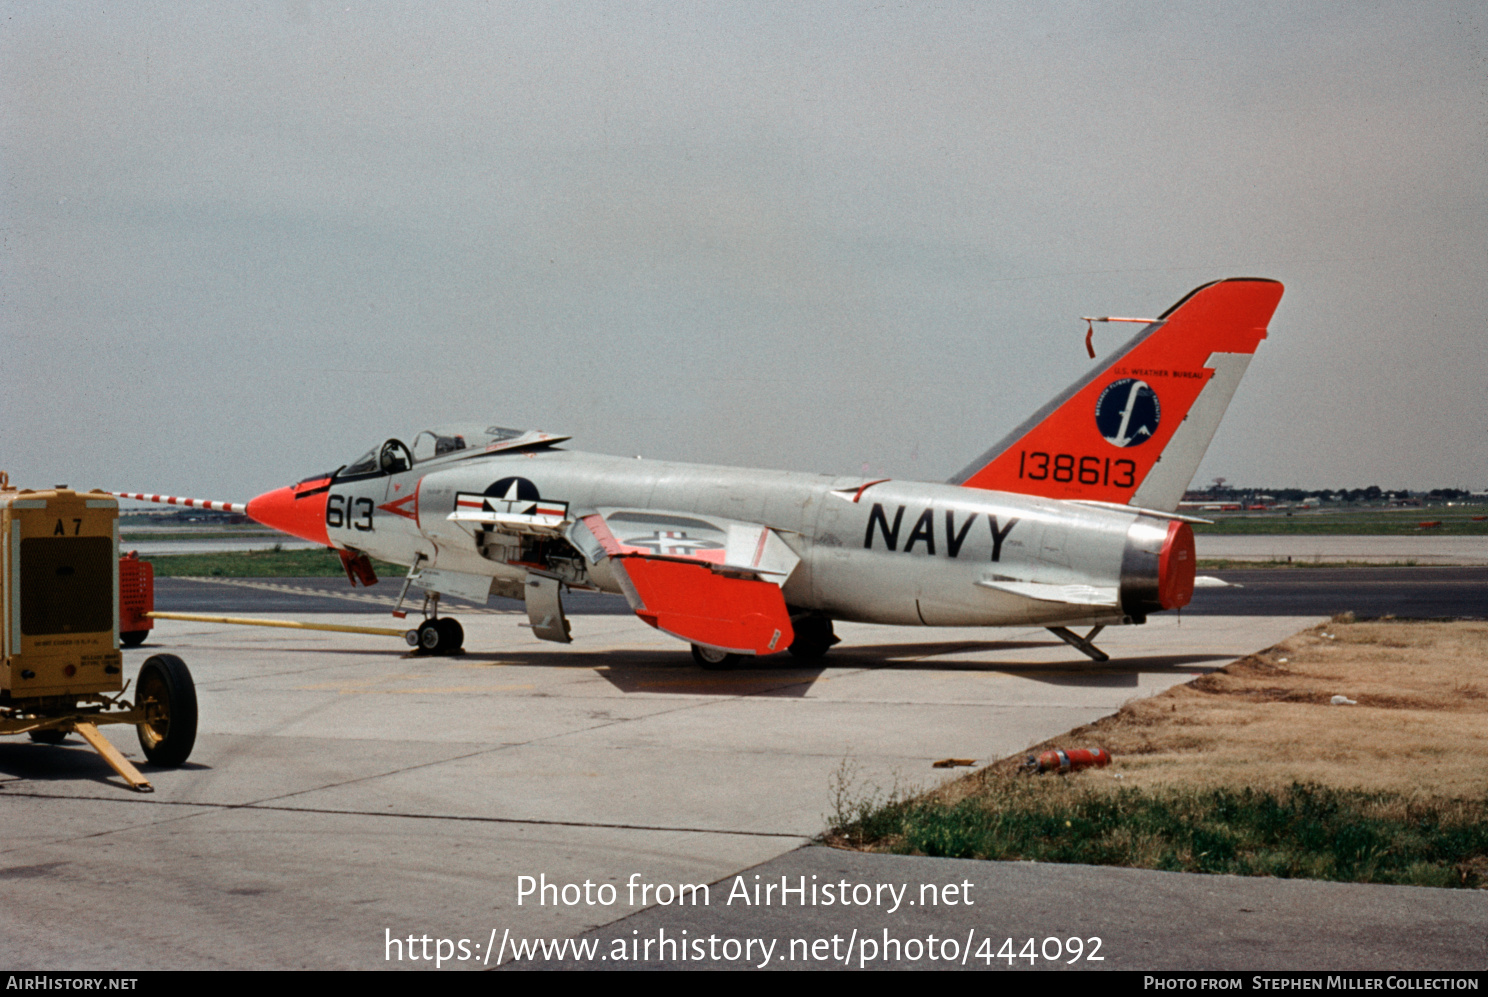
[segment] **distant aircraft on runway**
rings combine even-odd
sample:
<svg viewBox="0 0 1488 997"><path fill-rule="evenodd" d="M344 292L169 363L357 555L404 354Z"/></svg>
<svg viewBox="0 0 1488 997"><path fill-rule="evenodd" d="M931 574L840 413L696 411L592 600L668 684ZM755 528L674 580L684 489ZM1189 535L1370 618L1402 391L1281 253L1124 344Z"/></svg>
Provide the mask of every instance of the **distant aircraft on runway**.
<svg viewBox="0 0 1488 997"><path fill-rule="evenodd" d="M744 657L787 651L816 659L836 643L833 620L936 626L1042 625L1095 660L1107 660L1091 641L1105 625L1143 623L1150 614L1187 605L1196 578L1191 518L1175 512L1284 291L1276 281L1240 277L1201 285L945 484L659 462L581 453L558 446L569 437L490 426L442 428L387 440L339 469L260 495L245 505L209 503L242 511L264 525L338 550L352 582L375 583L369 556L409 566L395 616L413 584L423 591L423 620L409 638L431 654L459 649L464 633L456 620L438 615L441 594L485 602L490 594L524 599L535 635L558 643L571 640L561 595L572 588L622 594L642 621L692 644L694 657L705 667L729 667ZM121 497L188 503L161 497L117 492Z"/></svg>

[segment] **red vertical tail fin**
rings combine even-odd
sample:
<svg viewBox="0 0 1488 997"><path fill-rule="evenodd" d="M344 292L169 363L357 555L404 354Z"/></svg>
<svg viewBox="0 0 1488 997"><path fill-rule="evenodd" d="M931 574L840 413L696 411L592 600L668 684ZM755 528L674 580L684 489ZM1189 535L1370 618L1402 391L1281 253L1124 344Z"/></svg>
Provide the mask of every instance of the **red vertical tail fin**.
<svg viewBox="0 0 1488 997"><path fill-rule="evenodd" d="M1173 511L1187 488L1283 294L1279 281L1235 277L1196 288L1116 352L1101 368L1077 382L951 480L952 484L1062 499L1106 502Z"/></svg>

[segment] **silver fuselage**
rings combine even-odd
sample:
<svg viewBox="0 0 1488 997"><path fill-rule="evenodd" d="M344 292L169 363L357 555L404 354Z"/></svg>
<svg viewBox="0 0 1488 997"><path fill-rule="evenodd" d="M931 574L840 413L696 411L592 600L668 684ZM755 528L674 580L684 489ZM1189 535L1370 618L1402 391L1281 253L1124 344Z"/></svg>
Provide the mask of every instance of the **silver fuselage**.
<svg viewBox="0 0 1488 997"><path fill-rule="evenodd" d="M327 536L333 543L399 564L492 579L492 593L518 596L521 581L532 569L531 552L450 517L458 493L478 493L507 478L530 482L544 499L565 503L572 519L614 508L708 515L763 525L777 532L801 560L782 587L787 605L837 619L876 623L946 626L1050 625L1137 622L1154 609L1158 551L1166 523L1141 513L943 484L893 480L871 483L859 478L630 459L555 449L434 460L400 473L331 482ZM622 591L606 562L547 565L569 586L616 593ZM1087 592L1086 604L1048 597L1047 592ZM1116 593L1115 598L1089 598L1089 592Z"/></svg>

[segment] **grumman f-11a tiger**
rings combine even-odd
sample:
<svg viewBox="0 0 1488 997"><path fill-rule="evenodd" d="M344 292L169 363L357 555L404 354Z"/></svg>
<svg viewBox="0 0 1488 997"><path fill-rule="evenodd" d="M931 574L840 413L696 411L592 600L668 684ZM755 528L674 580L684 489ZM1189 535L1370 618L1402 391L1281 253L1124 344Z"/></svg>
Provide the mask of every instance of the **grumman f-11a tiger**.
<svg viewBox="0 0 1488 997"><path fill-rule="evenodd" d="M375 583L370 557L409 566L394 613L401 615L411 585L423 592L423 619L409 639L431 654L460 648L463 628L438 610L441 595L485 602L491 594L524 600L534 634L549 641L571 641L562 595L574 589L621 595L643 622L690 643L698 663L713 668L780 652L816 659L837 642L832 621L934 626L1043 626L1095 660L1106 660L1092 640L1104 626L1136 624L1189 603L1196 577L1191 519L1175 511L1279 303L1284 288L1273 280L1243 278L1217 281L1194 290L1066 390L948 481L937 483L707 466L580 453L561 446L568 437L490 426L441 428L390 438L338 469L256 496L244 510L256 522L339 551L351 582Z"/></svg>

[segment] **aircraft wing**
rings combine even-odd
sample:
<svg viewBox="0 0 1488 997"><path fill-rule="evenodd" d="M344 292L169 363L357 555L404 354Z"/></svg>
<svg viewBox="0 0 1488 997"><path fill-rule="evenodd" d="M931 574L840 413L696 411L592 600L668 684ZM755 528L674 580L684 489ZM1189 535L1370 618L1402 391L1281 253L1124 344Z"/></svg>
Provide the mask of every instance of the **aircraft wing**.
<svg viewBox="0 0 1488 997"><path fill-rule="evenodd" d="M762 525L710 516L649 510L602 509L575 522L567 536L594 563L609 557L616 577L636 614L649 625L691 642L736 653L767 654L786 649L795 637L781 589L800 559L774 530Z"/></svg>
<svg viewBox="0 0 1488 997"><path fill-rule="evenodd" d="M783 586L800 559L775 531L760 524L703 515L646 510L600 509L597 514L585 517L580 521L594 542L587 548L575 539L582 531L572 530L570 537L588 556L596 543L605 555L613 557L646 557L658 560L694 562L720 572L742 575Z"/></svg>

